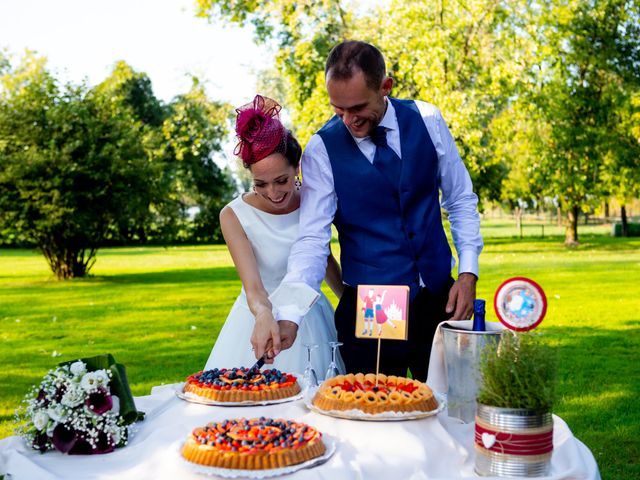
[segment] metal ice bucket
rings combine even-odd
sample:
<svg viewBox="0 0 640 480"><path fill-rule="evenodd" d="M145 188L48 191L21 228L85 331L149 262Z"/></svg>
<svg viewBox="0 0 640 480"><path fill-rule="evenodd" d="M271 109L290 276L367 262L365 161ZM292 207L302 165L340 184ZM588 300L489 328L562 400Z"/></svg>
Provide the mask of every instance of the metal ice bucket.
<svg viewBox="0 0 640 480"><path fill-rule="evenodd" d="M487 331L473 331L455 327L455 323L441 325L444 343L445 365L448 385L447 398L448 415L459 419L466 423L474 422L476 412L476 398L480 381L479 363L482 351L486 345L491 344L497 347L502 329L501 323L493 326L491 322L487 322Z"/></svg>

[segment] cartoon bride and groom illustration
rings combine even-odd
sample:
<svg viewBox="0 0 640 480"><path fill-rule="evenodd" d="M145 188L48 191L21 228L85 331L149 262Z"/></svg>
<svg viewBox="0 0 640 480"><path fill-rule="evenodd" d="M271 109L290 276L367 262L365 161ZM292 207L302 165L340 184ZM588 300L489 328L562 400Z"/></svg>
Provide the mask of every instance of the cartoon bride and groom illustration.
<svg viewBox="0 0 640 480"><path fill-rule="evenodd" d="M363 314L363 329L360 336L366 336L368 331L368 336L372 336L374 321L377 326L377 335L381 337L384 323L388 324L391 328L396 329L397 327L393 322L391 311L399 312L397 317L396 315L396 320L403 320L403 314L402 309L398 307L395 303L391 306L385 307L384 303L387 289L384 289L381 294L376 294L375 288L367 288L367 295L362 298L363 305L361 309Z"/></svg>

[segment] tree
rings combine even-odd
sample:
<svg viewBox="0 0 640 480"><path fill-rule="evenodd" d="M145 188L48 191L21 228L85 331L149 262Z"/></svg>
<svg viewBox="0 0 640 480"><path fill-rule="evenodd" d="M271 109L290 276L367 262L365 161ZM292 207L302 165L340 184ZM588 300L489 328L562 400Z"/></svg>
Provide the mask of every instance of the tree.
<svg viewBox="0 0 640 480"><path fill-rule="evenodd" d="M111 115L128 117L132 127L136 129L140 140L151 162L152 173L147 182L152 190L147 198L147 208L142 218L121 218L117 234L129 241L173 243L179 242L221 241L218 219L218 212L230 198L233 189L230 174L220 170L213 160L214 156L222 150L221 143L228 131L229 114L232 110L230 105L209 100L197 78L193 78L192 88L188 93L176 96L168 105L162 105L153 93L150 80L144 73L136 72L124 62L118 62L109 78L96 87L96 92Z"/></svg>
<svg viewBox="0 0 640 480"><path fill-rule="evenodd" d="M516 216L516 227L521 227L523 209L534 205L539 206L544 200L544 189L540 170L536 168L537 160L535 152L540 149L539 145L547 141L548 133L545 123L540 121L539 113L535 105L528 104L522 97L513 101L510 106L493 119L491 127L494 161L503 166L506 170L499 189L501 200L507 203Z"/></svg>
<svg viewBox="0 0 640 480"><path fill-rule="evenodd" d="M123 118L105 115L84 86L59 85L45 69L45 60L28 54L17 69L3 75L0 102L0 223L3 231L10 229L19 237L35 243L44 255L55 275L60 279L84 276L94 263L97 249L105 239L110 226L121 216L136 216L141 203L129 201L142 193L137 188L144 185L149 173L147 158L134 132Z"/></svg>
<svg viewBox="0 0 640 480"><path fill-rule="evenodd" d="M220 210L232 198L235 188L230 172L221 170L213 160L213 155L222 151L221 141L227 133L232 108L228 104L212 102L208 99L201 84L194 78L191 90L186 94L177 96L169 106L169 114L162 125L163 149L162 157L165 163L164 179L170 183L169 189L173 203L177 206L183 219L188 209L194 207L198 210L185 233L185 241L220 241L222 237L218 219Z"/></svg>
<svg viewBox="0 0 640 480"><path fill-rule="evenodd" d="M310 137L332 114L324 84L324 64L330 50L333 46L353 33L353 13L344 6L352 3L338 0L314 0L303 2L295 0L264 0L228 2L223 0L197 0L198 15L212 20L223 19L242 25L253 25L255 33L255 39L258 44L273 46L275 51L274 63L275 71L285 81L284 98L276 98L290 113L294 131L299 141L304 145Z"/></svg>
<svg viewBox="0 0 640 480"><path fill-rule="evenodd" d="M608 136L608 147L604 157L604 170L603 179L611 195L616 198L621 207L621 236L629 236L628 220L626 212L626 206L631 200L640 196L640 88L634 92L622 91L618 93L625 98L618 98L616 102L619 106L616 113L611 115L612 120Z"/></svg>
<svg viewBox="0 0 640 480"><path fill-rule="evenodd" d="M106 243L139 241L216 241L220 238L217 214L232 190L228 172L221 171L212 159L228 129L227 106L209 101L196 81L190 93L178 97L165 107L153 94L149 78L121 62L116 65L112 75L94 89L84 86L60 85L45 68L45 60L29 54L16 69L6 68L0 80L0 196L0 242L33 242L42 251L55 275L61 279L84 276L93 265L98 248ZM189 220L189 207L196 207L198 213L194 221Z"/></svg>
<svg viewBox="0 0 640 480"><path fill-rule="evenodd" d="M629 104L629 94L637 90L640 83L640 40L639 31L640 5L622 0L597 1L583 0L556 4L545 2L546 13L538 39L540 58L539 86L533 97L549 130L549 140L536 151L539 161L537 168L542 172L546 193L557 196L564 211L568 213L565 242L568 246L578 243L578 213L587 211L609 193L610 189L622 188L620 183L603 181L607 178L636 182L637 175L623 178L624 168L637 154L637 144L629 140L631 133L618 122L621 114Z"/></svg>
<svg viewBox="0 0 640 480"><path fill-rule="evenodd" d="M474 0L465 2L426 1L406 2L395 0L388 9L379 8L360 35L382 48L388 61L388 69L397 82L393 94L405 98L418 98L434 104L441 109L455 138L457 146L474 182L474 189L481 200L500 200L502 182L508 169L505 159L494 155L503 140L502 132L494 132L496 119L513 109L513 100L522 91L531 60L532 42L526 32L535 16L527 1Z"/></svg>
<svg viewBox="0 0 640 480"><path fill-rule="evenodd" d="M565 243L576 243L578 212L590 210L609 190L619 192L636 192L630 184L605 187L604 175L629 182L636 176L627 174L629 160L636 157L627 141L611 143L605 132L622 128L615 118L634 118L628 106L637 83L640 6L628 0L544 0L533 2L522 0L417 1L413 2L395 1L372 11L356 10L350 1L326 0L299 2L293 0L247 1L198 0L198 15L255 26L256 41L275 48L275 68L288 87L284 105L290 110L295 130L303 144L331 115L324 85L324 61L331 47L345 38L359 38L379 46L385 55L391 75L396 79L395 96L424 99L438 106L446 117L481 200L505 200L513 206L553 199L568 215ZM623 138L631 139L628 129L620 132Z"/></svg>
<svg viewBox="0 0 640 480"><path fill-rule="evenodd" d="M4 51L0 51L0 75L3 75L10 67L10 63L8 58Z"/></svg>
<svg viewBox="0 0 640 480"><path fill-rule="evenodd" d="M110 76L90 91L88 95L98 106L104 121L119 119L124 127L128 129L131 135L135 136L139 145L139 151L134 154L145 159L146 178L135 177L128 185L131 189L130 203L136 203L136 208L124 215L119 216L109 228L105 238L110 243L118 243L147 242L150 232L157 232L155 225L155 206L163 203L167 193L162 188L162 179L165 171L156 153L157 145L163 143L159 131L163 121L167 114L166 109L153 93L150 79L145 73L136 72L124 62L120 61L115 64ZM169 237L170 229L161 232ZM141 183L130 183L141 179Z"/></svg>
<svg viewBox="0 0 640 480"><path fill-rule="evenodd" d="M242 24L252 24L255 28L257 42L274 46L277 52L275 68L285 80L288 88L285 105L290 111L296 133L303 144L332 115L324 85L324 63L331 47L347 38L356 38L371 42L381 48L386 58L389 71L396 81L393 94L401 97L422 99L438 105L449 123L481 198L499 199L501 182L506 172L505 166L494 159L491 137L492 120L504 109L521 84L520 79L525 74L531 47L529 36L519 34L520 30L527 27L530 17L525 0L506 2L491 0L476 0L469 2L415 2L393 1L390 6L371 10L356 10L352 2L333 0L298 2L290 0L243 2L227 2L216 0L199 0L199 15L211 18L223 18Z"/></svg>

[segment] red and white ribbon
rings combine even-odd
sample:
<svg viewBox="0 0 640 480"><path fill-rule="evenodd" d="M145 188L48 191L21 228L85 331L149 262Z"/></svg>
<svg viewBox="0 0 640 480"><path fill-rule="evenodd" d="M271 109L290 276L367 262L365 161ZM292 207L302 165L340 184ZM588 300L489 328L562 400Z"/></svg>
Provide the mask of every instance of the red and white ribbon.
<svg viewBox="0 0 640 480"><path fill-rule="evenodd" d="M476 422L475 431L475 444L480 447L492 452L504 454L519 455L539 455L549 453L553 450L553 428L551 425L549 430L542 432L538 429L533 433L516 433L502 432L488 428Z"/></svg>

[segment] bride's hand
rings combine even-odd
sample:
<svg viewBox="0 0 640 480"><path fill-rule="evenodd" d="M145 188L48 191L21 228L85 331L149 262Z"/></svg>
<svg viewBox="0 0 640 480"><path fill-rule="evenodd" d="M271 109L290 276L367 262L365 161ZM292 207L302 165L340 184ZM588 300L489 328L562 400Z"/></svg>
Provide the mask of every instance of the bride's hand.
<svg viewBox="0 0 640 480"><path fill-rule="evenodd" d="M265 363L269 364L273 363L273 358L280 352L281 346L281 342L280 337L281 333L278 323L274 318L270 311L266 310L258 314L255 318L254 328L250 340L253 347L256 358L261 358L267 351L267 356Z"/></svg>

